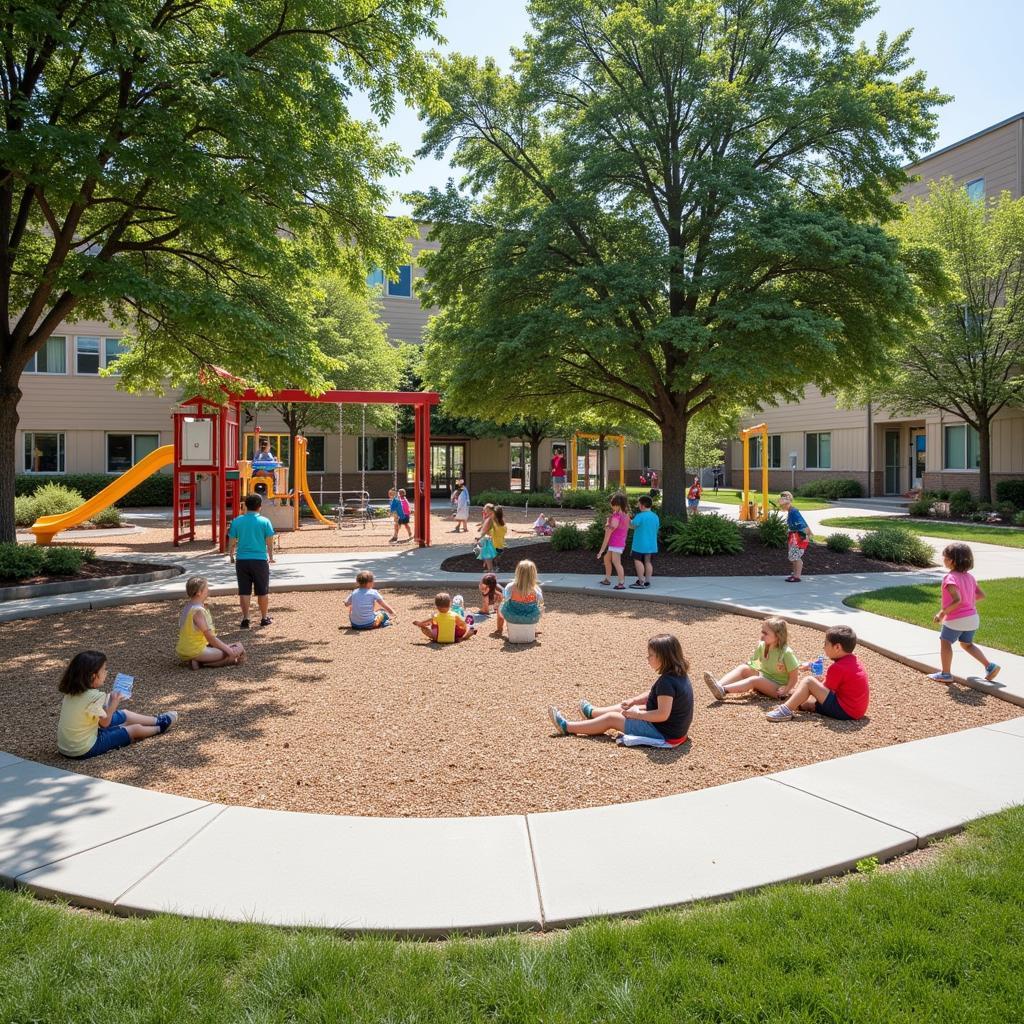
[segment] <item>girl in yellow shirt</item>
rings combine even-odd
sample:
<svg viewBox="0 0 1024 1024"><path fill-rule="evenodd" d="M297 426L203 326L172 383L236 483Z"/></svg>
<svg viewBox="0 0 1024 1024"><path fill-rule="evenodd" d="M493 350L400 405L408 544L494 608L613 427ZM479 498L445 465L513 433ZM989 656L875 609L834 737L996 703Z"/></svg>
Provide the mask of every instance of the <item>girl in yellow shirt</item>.
<svg viewBox="0 0 1024 1024"><path fill-rule="evenodd" d="M215 667L238 664L245 660L244 646L240 643L228 644L222 641L215 635L212 617L205 604L209 596L208 581L203 577L195 576L186 581L186 593L189 600L179 617L179 632L176 648L177 656L194 670L204 666Z"/></svg>

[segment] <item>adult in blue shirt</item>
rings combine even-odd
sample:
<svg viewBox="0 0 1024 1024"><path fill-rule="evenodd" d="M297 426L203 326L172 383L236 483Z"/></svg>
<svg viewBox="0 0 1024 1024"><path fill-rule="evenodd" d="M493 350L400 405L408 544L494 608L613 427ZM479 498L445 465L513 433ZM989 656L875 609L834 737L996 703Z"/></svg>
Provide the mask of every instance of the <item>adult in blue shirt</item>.
<svg viewBox="0 0 1024 1024"><path fill-rule="evenodd" d="M246 629L250 627L249 614L252 594L255 590L261 617L260 626L270 625L272 620L269 616L270 563L274 562L273 545L274 528L269 520L260 514L262 499L259 494L248 494L245 499L246 512L232 521L228 533L228 554L235 567L242 618L240 628Z"/></svg>
<svg viewBox="0 0 1024 1024"><path fill-rule="evenodd" d="M651 496L643 495L638 498L639 512L632 520L631 527L634 531L631 548L637 579L631 586L635 588L650 587L653 575L653 555L657 553L657 544L661 518L653 510L653 502Z"/></svg>

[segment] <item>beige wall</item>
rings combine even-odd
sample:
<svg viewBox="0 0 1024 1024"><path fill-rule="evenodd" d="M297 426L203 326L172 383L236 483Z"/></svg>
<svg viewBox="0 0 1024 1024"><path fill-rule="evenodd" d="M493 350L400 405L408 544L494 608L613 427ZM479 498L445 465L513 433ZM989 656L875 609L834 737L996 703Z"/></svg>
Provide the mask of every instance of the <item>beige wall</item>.
<svg viewBox="0 0 1024 1024"><path fill-rule="evenodd" d="M413 294L409 298L389 295L385 284L381 301L381 319L387 329L389 338L393 341L400 341L412 344L420 344L423 339L423 332L430 317L439 311L435 308L426 308L421 305L415 290L415 282L424 276L424 272L417 260L418 254L425 250L438 250L438 243L427 240L428 226L420 225L418 237L411 239L412 258Z"/></svg>

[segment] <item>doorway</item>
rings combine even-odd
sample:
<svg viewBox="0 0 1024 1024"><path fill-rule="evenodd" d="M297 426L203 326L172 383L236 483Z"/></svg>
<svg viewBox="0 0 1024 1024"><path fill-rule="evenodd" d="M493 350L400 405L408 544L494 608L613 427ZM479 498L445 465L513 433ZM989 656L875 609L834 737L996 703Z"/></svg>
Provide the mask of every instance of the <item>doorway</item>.
<svg viewBox="0 0 1024 1024"><path fill-rule="evenodd" d="M439 497L449 496L455 485L456 480L465 478L465 443L455 443L442 442L430 444L430 475L432 496Z"/></svg>
<svg viewBox="0 0 1024 1024"><path fill-rule="evenodd" d="M900 430L886 430L884 440L884 493L887 497L901 494L900 483L900 471L901 467L900 448Z"/></svg>
<svg viewBox="0 0 1024 1024"><path fill-rule="evenodd" d="M911 458L910 487L915 490L921 489L926 468L926 433L924 429L916 428L911 430L910 435Z"/></svg>
<svg viewBox="0 0 1024 1024"><path fill-rule="evenodd" d="M530 489L530 483L532 475L531 454L531 448L529 443L519 442L510 442L510 490L515 491L526 491Z"/></svg>

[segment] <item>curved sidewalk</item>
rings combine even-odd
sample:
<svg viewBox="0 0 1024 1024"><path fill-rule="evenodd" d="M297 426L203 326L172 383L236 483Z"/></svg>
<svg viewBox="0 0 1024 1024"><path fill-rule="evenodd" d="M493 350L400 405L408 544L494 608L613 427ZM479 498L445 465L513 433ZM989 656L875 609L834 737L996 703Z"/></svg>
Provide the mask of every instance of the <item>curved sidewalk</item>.
<svg viewBox="0 0 1024 1024"><path fill-rule="evenodd" d="M192 916L420 936L556 927L597 915L626 915L701 899L724 897L773 883L818 878L849 869L865 856L885 859L1024 799L1024 717L1009 722L861 753L789 771L651 801L552 813L483 818L413 819L353 818L224 806L116 784L0 754L0 879L81 904L126 913L168 912ZM707 603L752 615L778 612L806 622L850 621L869 645L890 652L895 643L905 661L909 627L841 606L843 595L927 574L892 573L814 578L797 589L770 578L657 579L657 594L621 595L621 599ZM430 550L342 556L284 555L275 569L278 589L348 588L356 567L371 566L382 584L471 584L477 576L441 573ZM180 580L125 588L124 594L68 595L54 612L166 598L180 594ZM230 593L234 575L224 558L190 561L212 578L215 592ZM1024 704L1024 659L1015 659L1000 694ZM545 587L614 595L571 577L544 575ZM17 619L50 610L32 602L10 602L2 611ZM921 660L935 659L935 633L921 629ZM650 864L671 859L678 869L665 878L650 871ZM749 850L772 848L772 858L750 858ZM885 635L874 620L897 631Z"/></svg>

